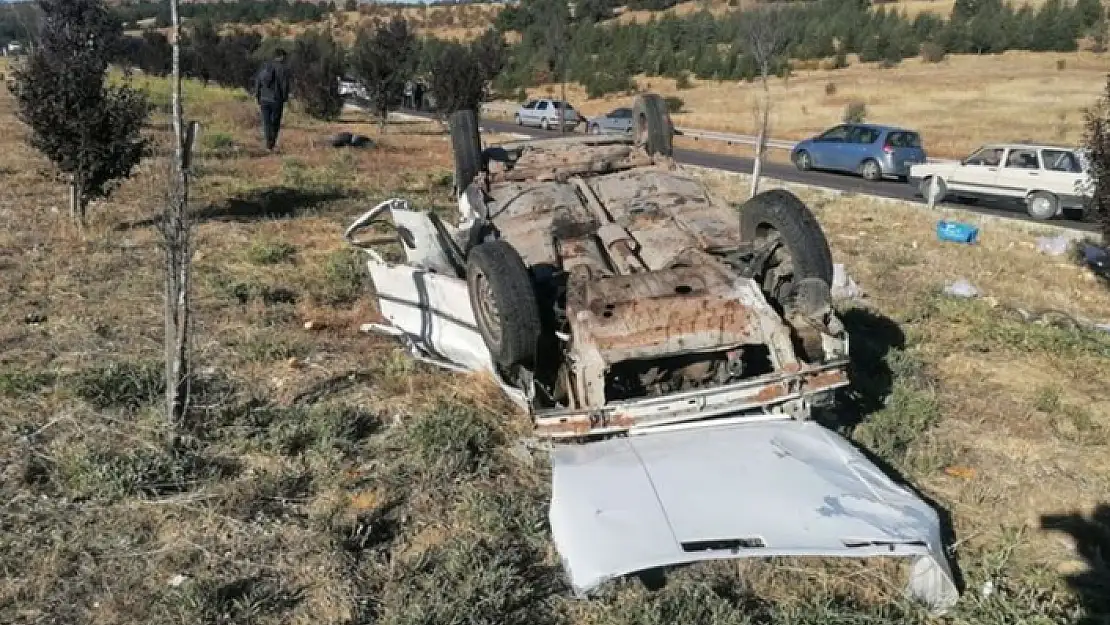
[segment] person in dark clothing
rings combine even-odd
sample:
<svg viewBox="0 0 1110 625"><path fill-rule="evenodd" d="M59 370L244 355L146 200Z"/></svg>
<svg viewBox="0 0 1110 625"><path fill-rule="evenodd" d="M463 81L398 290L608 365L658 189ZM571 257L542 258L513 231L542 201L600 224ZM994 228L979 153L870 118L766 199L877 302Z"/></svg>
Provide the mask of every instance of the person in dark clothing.
<svg viewBox="0 0 1110 625"><path fill-rule="evenodd" d="M417 111L421 111L423 108L423 103L424 87L421 82L417 81L414 86L414 104L413 108Z"/></svg>
<svg viewBox="0 0 1110 625"><path fill-rule="evenodd" d="M273 60L266 62L255 77L255 95L260 107L264 137L267 150L273 151L279 134L283 109L289 95L290 78L288 68L285 63L286 59L286 52L279 48Z"/></svg>

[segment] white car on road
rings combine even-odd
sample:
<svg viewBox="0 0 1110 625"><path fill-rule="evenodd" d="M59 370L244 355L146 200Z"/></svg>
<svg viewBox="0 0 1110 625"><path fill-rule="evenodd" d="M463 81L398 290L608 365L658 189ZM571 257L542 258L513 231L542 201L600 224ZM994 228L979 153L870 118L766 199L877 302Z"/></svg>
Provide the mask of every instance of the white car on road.
<svg viewBox="0 0 1110 625"><path fill-rule="evenodd" d="M912 165L908 181L915 185L924 198L939 202L948 197L979 199L1017 200L1023 203L1028 214L1037 219L1050 219L1067 210L1084 211L1089 194L1090 177L1084 160L1078 149L1049 145L1008 143L984 145L962 160L951 162L934 162Z"/></svg>
<svg viewBox="0 0 1110 625"><path fill-rule="evenodd" d="M522 104L515 115L515 121L518 125L539 127L545 130L558 128L560 118L562 118L566 129L571 130L578 126L582 119L572 105L557 99L534 99Z"/></svg>

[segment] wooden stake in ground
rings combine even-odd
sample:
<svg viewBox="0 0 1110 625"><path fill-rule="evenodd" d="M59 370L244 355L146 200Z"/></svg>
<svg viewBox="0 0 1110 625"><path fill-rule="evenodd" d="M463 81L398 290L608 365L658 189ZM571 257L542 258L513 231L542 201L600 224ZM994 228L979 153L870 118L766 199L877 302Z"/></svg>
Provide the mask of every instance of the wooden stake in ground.
<svg viewBox="0 0 1110 625"><path fill-rule="evenodd" d="M762 88L762 95L759 111L758 129L750 190L750 197L754 197L758 192L763 160L769 128L771 101L769 82L776 62L784 51L787 40L785 26L781 17L776 9L766 8L746 12L742 23L748 51L754 58L759 68Z"/></svg>
<svg viewBox="0 0 1110 625"><path fill-rule="evenodd" d="M172 48L172 122L174 134L174 150L170 173L167 204L161 225L166 256L165 311L165 333L166 417L172 425L179 424L183 419L187 408L189 392L188 340L189 334L189 285L191 254L191 227L188 214L188 176L189 158L196 132L195 124L185 129L182 98L180 23L178 0L170 1Z"/></svg>

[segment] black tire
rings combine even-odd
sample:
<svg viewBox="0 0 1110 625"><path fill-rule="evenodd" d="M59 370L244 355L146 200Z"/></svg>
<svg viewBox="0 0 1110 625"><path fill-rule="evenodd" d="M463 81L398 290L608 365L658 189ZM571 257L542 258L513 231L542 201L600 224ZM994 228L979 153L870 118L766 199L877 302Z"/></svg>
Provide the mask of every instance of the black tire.
<svg viewBox="0 0 1110 625"><path fill-rule="evenodd" d="M481 144L475 112L467 109L450 114L449 123L455 171L455 180L456 194L462 194L482 168L481 151Z"/></svg>
<svg viewBox="0 0 1110 625"><path fill-rule="evenodd" d="M531 276L521 257L512 246L502 240L493 240L476 246L469 251L467 265L467 280L469 296L478 328L495 362L505 367L534 365L542 329L538 303Z"/></svg>
<svg viewBox="0 0 1110 625"><path fill-rule="evenodd" d="M801 150L795 155L794 161L796 168L801 171L810 171L812 168L812 158L806 150Z"/></svg>
<svg viewBox="0 0 1110 625"><path fill-rule="evenodd" d="M928 176L921 181L918 191L927 204L929 202L929 198L932 188L932 183L934 176ZM936 196L933 200L934 204L938 204L942 203L947 195L947 188L944 179L936 178Z"/></svg>
<svg viewBox="0 0 1110 625"><path fill-rule="evenodd" d="M784 292L776 288L768 288L776 297L789 295L789 286L805 279L818 278L831 286L833 275L833 265L831 251L824 233L812 212L797 196L783 189L774 189L760 193L743 204L740 209L740 227L742 240L759 245L777 234L792 263L794 269Z"/></svg>
<svg viewBox="0 0 1110 625"><path fill-rule="evenodd" d="M862 177L870 182L875 182L880 181L883 177L882 167L875 159L866 159L861 164L859 168L859 172Z"/></svg>
<svg viewBox="0 0 1110 625"><path fill-rule="evenodd" d="M329 140L332 147L345 147L351 144L352 138L352 133L344 131L332 136Z"/></svg>
<svg viewBox="0 0 1110 625"><path fill-rule="evenodd" d="M1059 201L1057 197L1050 193L1042 191L1037 191L1029 195L1026 202L1028 214L1035 219L1040 220L1048 220L1054 218L1059 211Z"/></svg>
<svg viewBox="0 0 1110 625"><path fill-rule="evenodd" d="M656 94L644 94L636 98L633 108L633 135L636 144L644 147L649 154L660 154L668 157L673 155L673 126L663 98Z"/></svg>

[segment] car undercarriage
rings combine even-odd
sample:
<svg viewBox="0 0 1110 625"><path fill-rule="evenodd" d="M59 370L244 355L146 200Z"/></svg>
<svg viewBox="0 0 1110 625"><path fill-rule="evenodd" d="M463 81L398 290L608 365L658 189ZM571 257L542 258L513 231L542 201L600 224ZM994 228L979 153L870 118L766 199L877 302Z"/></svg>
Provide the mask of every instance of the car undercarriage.
<svg viewBox="0 0 1110 625"><path fill-rule="evenodd" d="M400 198L384 201L351 223L344 238L365 252L381 315L369 328L396 337L416 357L454 371L488 373L532 419L535 436L553 444L552 532L576 588L586 591L608 578L659 565L724 557L898 555L916 558L909 590L937 610L950 606L957 595L941 548L936 512L874 467L847 442L810 420L816 408L833 404L837 390L848 386L848 334L831 303L832 255L816 217L793 193L777 189L760 193L738 207L722 202L674 162L673 126L660 97L637 97L631 137L594 135L514 142L482 148L475 113L465 110L451 117L458 213L453 225L434 211L419 211ZM752 502L726 504L730 497L766 497L776 489L790 490L789 480L800 489L779 494L775 507L807 518L795 534L775 534L775 519L752 514ZM688 528L672 527L673 549L663 549L630 518L681 517L691 504L700 508ZM651 484L682 484L673 498L651 488L632 488L646 474ZM783 477L757 487L766 470ZM732 457L746 446L753 463ZM611 535L609 547L585 538ZM707 490L692 500L699 483Z"/></svg>

